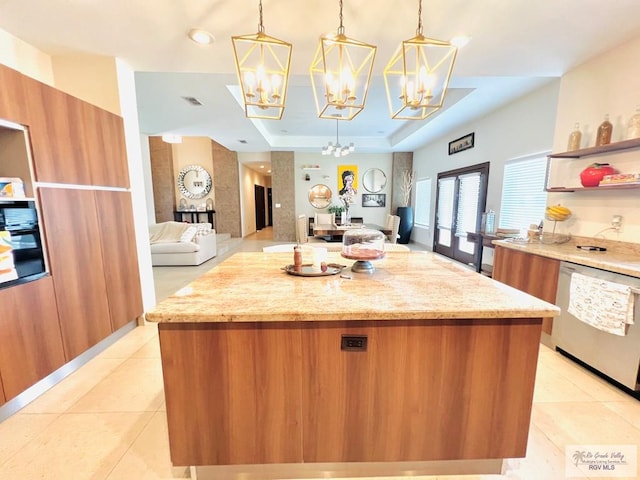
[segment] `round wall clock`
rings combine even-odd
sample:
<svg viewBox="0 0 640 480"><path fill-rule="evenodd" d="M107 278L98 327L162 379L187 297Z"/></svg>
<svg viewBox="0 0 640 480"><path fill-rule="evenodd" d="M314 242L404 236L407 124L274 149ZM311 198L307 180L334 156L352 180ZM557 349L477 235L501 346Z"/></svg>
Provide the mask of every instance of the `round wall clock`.
<svg viewBox="0 0 640 480"><path fill-rule="evenodd" d="M190 199L200 199L205 197L210 193L212 185L212 179L209 173L202 167L198 165L189 165L181 169L178 176L178 186L181 194Z"/></svg>

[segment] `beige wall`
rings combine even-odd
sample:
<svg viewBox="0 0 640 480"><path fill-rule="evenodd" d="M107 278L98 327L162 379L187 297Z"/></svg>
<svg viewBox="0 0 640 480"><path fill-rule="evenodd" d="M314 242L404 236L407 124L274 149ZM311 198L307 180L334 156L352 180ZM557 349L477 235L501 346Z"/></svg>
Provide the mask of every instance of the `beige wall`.
<svg viewBox="0 0 640 480"><path fill-rule="evenodd" d="M180 201L183 197L177 185L177 179L180 171L185 167L191 165L198 165L205 169L212 177L212 188L210 194L200 199L186 199L187 204L197 206L206 204L207 199L211 198L212 202L215 197L215 188L216 182L213 176L213 159L211 146L212 142L208 137L183 137L182 143L170 144L172 150L173 162L173 180L175 196L174 201L174 205L179 205Z"/></svg>
<svg viewBox="0 0 640 480"><path fill-rule="evenodd" d="M116 59L112 57L89 55L52 56L52 64L56 88L117 115L121 115Z"/></svg>
<svg viewBox="0 0 640 480"><path fill-rule="evenodd" d="M5 31L0 28L0 63L14 69L19 71L24 74L49 85L54 85L54 78L52 66L51 57L37 49Z"/></svg>
<svg viewBox="0 0 640 480"><path fill-rule="evenodd" d="M609 114L613 126L612 143L624 139L628 120L635 112L636 106L640 104L640 38L618 47L585 63L564 75L561 81L553 145L553 152L566 151L568 137L576 121L580 122L583 133L581 147L595 146L595 133L605 114ZM638 204L640 189L614 191L581 191L573 193L549 193L549 204L561 203L572 209L574 216L561 226L575 235L591 237L601 232L608 239L640 243L640 218ZM640 152L637 148L631 152L619 155L593 156L581 159L554 162L554 176L557 182L564 181L566 186L579 185L579 172L593 162L610 163L622 173L640 173L640 164L637 159ZM623 228L620 234L610 230L604 231L610 224L612 215L624 215Z"/></svg>

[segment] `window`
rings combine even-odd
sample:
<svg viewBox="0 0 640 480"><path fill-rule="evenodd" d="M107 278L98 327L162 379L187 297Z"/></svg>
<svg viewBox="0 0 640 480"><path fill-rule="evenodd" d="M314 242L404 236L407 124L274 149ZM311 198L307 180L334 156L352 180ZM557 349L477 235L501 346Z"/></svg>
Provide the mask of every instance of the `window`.
<svg viewBox="0 0 640 480"><path fill-rule="evenodd" d="M431 178L424 178L416 181L415 190L415 215L414 224L424 227L429 227L431 194L431 186L432 182Z"/></svg>
<svg viewBox="0 0 640 480"><path fill-rule="evenodd" d="M509 161L505 164L504 171L499 227L517 229L528 228L530 224L538 224L544 217L544 213L548 195L545 191L546 163L546 156L537 155L521 159Z"/></svg>

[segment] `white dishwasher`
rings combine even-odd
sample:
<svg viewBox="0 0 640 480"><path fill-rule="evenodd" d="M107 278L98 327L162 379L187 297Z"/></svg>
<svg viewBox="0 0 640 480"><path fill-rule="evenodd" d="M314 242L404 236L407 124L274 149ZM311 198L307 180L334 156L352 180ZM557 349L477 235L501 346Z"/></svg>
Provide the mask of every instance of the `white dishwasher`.
<svg viewBox="0 0 640 480"><path fill-rule="evenodd" d="M568 354L634 391L640 390L639 380L640 360L640 300L637 294L640 290L640 278L633 277L567 262L561 262L558 284L556 303L561 309L561 315L553 319L552 339L558 350ZM569 305L571 278L572 273L579 273L583 275L631 287L635 292L634 324L628 326L626 336L620 336L602 331L579 320L567 311Z"/></svg>

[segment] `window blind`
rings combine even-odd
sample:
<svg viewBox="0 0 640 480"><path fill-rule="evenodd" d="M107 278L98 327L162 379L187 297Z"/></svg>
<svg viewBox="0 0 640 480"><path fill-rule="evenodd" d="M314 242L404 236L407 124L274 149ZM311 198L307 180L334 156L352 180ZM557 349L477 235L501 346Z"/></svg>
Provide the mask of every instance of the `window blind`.
<svg viewBox="0 0 640 480"><path fill-rule="evenodd" d="M501 205L499 219L499 227L517 229L528 228L530 224L538 224L544 217L544 212L547 200L547 194L544 189L546 170L546 157L535 156L526 159L510 161L505 164L504 171Z"/></svg>
<svg viewBox="0 0 640 480"><path fill-rule="evenodd" d="M415 195L415 200L416 204L415 213L415 219L414 221L416 225L427 227L429 226L430 207L431 197L431 186L432 182L430 178L416 180Z"/></svg>

